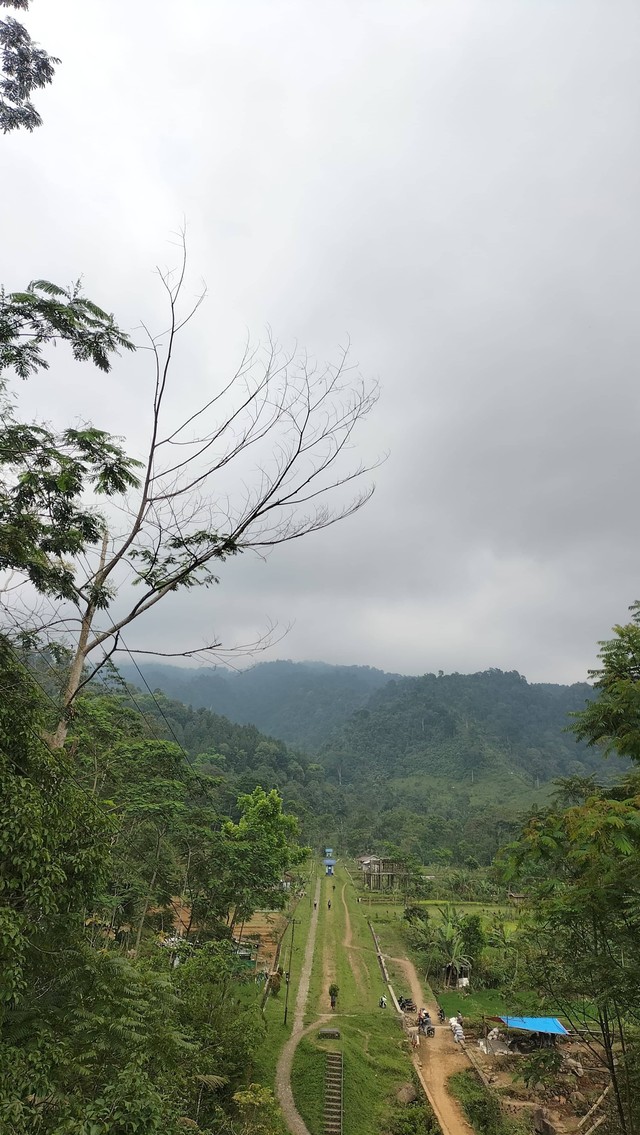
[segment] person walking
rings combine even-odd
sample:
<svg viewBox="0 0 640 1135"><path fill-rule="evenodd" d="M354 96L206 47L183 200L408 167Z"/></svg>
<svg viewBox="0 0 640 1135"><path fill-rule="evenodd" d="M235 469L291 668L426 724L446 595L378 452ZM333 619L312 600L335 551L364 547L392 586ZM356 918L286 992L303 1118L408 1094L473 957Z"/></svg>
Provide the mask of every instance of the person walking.
<svg viewBox="0 0 640 1135"><path fill-rule="evenodd" d="M327 905L329 911L331 908L331 901L329 898Z"/></svg>

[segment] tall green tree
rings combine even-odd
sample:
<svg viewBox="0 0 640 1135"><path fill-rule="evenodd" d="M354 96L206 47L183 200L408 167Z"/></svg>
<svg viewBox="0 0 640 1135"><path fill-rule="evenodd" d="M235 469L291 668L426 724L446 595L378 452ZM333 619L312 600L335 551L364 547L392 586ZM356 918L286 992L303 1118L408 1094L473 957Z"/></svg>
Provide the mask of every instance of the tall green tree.
<svg viewBox="0 0 640 1135"><path fill-rule="evenodd" d="M640 1130L640 1115L634 1083L638 1075L638 1040L640 1023L640 963L637 944L640 940L640 775L626 777L619 786L606 790L591 784L584 796L569 807L554 807L528 821L520 839L506 850L505 878L521 880L530 896L520 939L526 946L524 957L530 981L540 990L552 1012L561 1013L582 1036L596 1059L604 1061L611 1077L616 1115L612 1130L634 1135ZM577 786L570 786L575 799Z"/></svg>
<svg viewBox="0 0 640 1135"><path fill-rule="evenodd" d="M574 731L579 738L593 745L600 744L606 753L614 752L640 763L640 602L631 605L631 620L625 624L614 626L614 637L600 643L599 657L603 666L589 673L599 696L575 716Z"/></svg>

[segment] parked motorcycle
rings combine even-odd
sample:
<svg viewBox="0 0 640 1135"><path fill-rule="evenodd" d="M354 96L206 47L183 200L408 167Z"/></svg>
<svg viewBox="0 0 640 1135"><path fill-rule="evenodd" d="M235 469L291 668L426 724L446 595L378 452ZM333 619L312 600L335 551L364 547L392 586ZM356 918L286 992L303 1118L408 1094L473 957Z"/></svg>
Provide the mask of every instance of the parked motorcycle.
<svg viewBox="0 0 640 1135"><path fill-rule="evenodd" d="M398 999L398 1003L401 1009L405 1012L415 1012L417 1008L414 1002L411 998L399 997Z"/></svg>

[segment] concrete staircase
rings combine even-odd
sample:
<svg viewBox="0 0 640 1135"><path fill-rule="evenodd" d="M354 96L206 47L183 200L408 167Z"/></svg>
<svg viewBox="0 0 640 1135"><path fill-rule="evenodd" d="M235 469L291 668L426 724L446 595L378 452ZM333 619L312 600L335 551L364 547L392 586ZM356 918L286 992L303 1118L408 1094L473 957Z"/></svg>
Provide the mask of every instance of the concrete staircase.
<svg viewBox="0 0 640 1135"><path fill-rule="evenodd" d="M343 1057L341 1052L327 1052L327 1060L325 1078L324 1135L343 1135Z"/></svg>

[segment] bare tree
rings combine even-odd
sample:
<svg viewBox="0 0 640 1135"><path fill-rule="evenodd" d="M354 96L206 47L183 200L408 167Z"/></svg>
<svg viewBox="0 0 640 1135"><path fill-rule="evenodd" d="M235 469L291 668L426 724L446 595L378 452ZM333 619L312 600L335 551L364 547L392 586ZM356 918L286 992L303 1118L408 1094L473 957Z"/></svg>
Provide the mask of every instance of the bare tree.
<svg viewBox="0 0 640 1135"><path fill-rule="evenodd" d="M169 307L169 327L158 337L145 330L154 367L154 386L148 447L135 497L121 497L117 519L103 520L101 544L91 560L84 552L72 562L72 608L66 606L62 624L75 626L65 689L62 693L61 718L52 743L63 746L73 705L80 689L121 646L122 632L177 590L216 583L215 565L250 548L261 552L328 527L359 510L374 491L370 484L345 497L344 489L372 468L361 463L345 468L343 459L352 445L354 429L377 401L377 387L364 382L347 364L348 348L341 350L337 362L318 367L302 352L285 355L271 338L264 349L247 346L236 372L202 404L185 411L181 421L170 420L170 391L176 338L199 309L203 296L182 316L180 310L185 278L185 251L178 274L159 272ZM197 648L184 646L171 654L193 654ZM214 640L197 651L216 650L221 644Z"/></svg>

